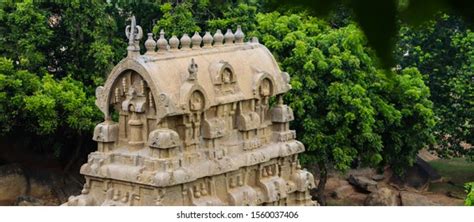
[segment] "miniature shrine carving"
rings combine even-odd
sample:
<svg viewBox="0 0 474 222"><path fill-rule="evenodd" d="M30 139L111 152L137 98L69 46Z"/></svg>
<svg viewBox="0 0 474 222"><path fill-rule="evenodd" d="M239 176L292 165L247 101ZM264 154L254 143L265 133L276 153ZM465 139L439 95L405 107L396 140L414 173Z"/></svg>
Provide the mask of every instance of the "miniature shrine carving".
<svg viewBox="0 0 474 222"><path fill-rule="evenodd" d="M191 39L186 33L179 40L176 35L167 40L164 31L160 32L159 40L155 41L151 32L145 42L146 53L141 56L139 42L144 34L132 16L132 23L126 29L126 34L129 39L128 54L110 73L104 86L96 89L96 104L104 114L104 122L98 124L94 131L93 140L98 142L98 149L89 155L88 160L80 169L86 180L81 195L70 197L66 205L217 205L316 205L308 191L314 187L314 179L312 174L301 168L297 155L304 151L304 145L296 139L295 131L289 129L289 124L294 118L291 108L283 103L283 94L290 90L289 75L280 71L277 63L266 47L260 44L256 38L244 43L245 36L239 25L235 34L229 29L224 36L219 29L213 36L207 31L203 38L196 32Z"/></svg>

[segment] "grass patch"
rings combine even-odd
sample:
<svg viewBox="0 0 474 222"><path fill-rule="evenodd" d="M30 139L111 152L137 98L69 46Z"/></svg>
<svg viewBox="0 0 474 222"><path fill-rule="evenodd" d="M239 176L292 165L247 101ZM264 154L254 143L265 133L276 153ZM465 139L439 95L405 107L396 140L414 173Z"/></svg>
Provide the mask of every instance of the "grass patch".
<svg viewBox="0 0 474 222"><path fill-rule="evenodd" d="M452 159L443 159L431 161L429 163L442 177L450 181L455 184L463 185L467 182L474 182L474 162L470 162L463 158L454 158Z"/></svg>
<svg viewBox="0 0 474 222"><path fill-rule="evenodd" d="M465 183L474 181L474 162L470 162L463 158L454 158L452 159L441 159L428 162L443 178L443 182L434 183L430 184L429 191L439 193L449 194L457 197L462 199L466 196L464 185Z"/></svg>
<svg viewBox="0 0 474 222"><path fill-rule="evenodd" d="M429 190L430 192L447 194L450 193L455 194L460 197L461 197L465 196L464 187L459 184L452 184L445 182L439 182L437 183L431 183L429 187Z"/></svg>

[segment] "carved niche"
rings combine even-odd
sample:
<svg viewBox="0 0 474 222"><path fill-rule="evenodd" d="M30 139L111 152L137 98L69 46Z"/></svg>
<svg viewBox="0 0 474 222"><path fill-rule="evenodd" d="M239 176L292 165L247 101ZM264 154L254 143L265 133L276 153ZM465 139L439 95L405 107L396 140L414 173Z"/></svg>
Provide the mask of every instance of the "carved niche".
<svg viewBox="0 0 474 222"><path fill-rule="evenodd" d="M195 90L191 95L189 101L189 107L191 111L200 111L204 109L205 105L205 99L203 93L199 92L201 91Z"/></svg>
<svg viewBox="0 0 474 222"><path fill-rule="evenodd" d="M263 73L260 77L259 82L256 89L257 91L257 99L255 108L255 112L257 112L259 116L262 123L266 121L270 120L269 116L270 100L269 100L272 95L273 97L274 89L274 85L272 79L270 79L268 74Z"/></svg>
<svg viewBox="0 0 474 222"><path fill-rule="evenodd" d="M128 144L130 149L135 150L143 148L145 144L145 139L148 134L148 129L147 125L148 117L155 114L155 102L152 93L143 77L134 71L128 71L119 76L113 86L113 93L111 96L110 102L115 112L117 112L119 116L119 137L121 137L123 142Z"/></svg>
<svg viewBox="0 0 474 222"><path fill-rule="evenodd" d="M221 60L221 61L211 64L209 69L210 69L211 78L215 87L215 91L218 96L229 95L233 94L239 91L237 83L237 79L233 67L229 63Z"/></svg>

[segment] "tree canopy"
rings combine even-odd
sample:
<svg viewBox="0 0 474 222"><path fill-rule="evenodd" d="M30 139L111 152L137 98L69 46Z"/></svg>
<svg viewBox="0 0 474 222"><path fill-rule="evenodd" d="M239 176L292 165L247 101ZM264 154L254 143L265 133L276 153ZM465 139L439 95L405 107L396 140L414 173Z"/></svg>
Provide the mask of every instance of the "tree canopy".
<svg viewBox="0 0 474 222"><path fill-rule="evenodd" d="M474 71L474 33L467 26L465 22L458 17L440 13L435 20L430 21L420 28L415 29L406 25L402 26L398 43L395 52L396 60L401 67L417 67L423 75L424 80L430 88L432 93L430 98L434 104L434 110L437 116L437 123L435 131L438 142L431 147L444 157L454 157L468 154L473 149L466 149L467 144L474 144L474 90L473 85Z"/></svg>

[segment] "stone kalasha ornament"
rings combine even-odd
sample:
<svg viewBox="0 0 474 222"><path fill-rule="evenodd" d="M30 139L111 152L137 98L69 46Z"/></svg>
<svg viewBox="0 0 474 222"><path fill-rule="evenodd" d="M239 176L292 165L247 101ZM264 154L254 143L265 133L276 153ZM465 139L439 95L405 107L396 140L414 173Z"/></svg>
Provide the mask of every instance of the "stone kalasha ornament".
<svg viewBox="0 0 474 222"><path fill-rule="evenodd" d="M212 46L213 38L211 34L209 33L211 32L206 32L204 36L203 37L203 48L211 48Z"/></svg>
<svg viewBox="0 0 474 222"><path fill-rule="evenodd" d="M217 30L214 35L213 38L214 42L214 46L222 46L223 44L224 36L221 31L222 30L218 29Z"/></svg>
<svg viewBox="0 0 474 222"><path fill-rule="evenodd" d="M179 43L180 43L178 38L174 35L170 38L169 42L170 48L170 50L174 51L178 50Z"/></svg>
<svg viewBox="0 0 474 222"><path fill-rule="evenodd" d="M157 45L154 39L153 38L153 33L148 33L148 38L145 42L146 54L150 54L154 52L155 52L156 45Z"/></svg>
<svg viewBox="0 0 474 222"><path fill-rule="evenodd" d="M66 205L269 205L315 205L308 191L315 186L312 174L301 168L297 156L305 150L303 144L295 139L295 131L289 129L289 124L294 118L291 108L284 104L282 97L290 88L288 74L280 71L275 60L266 47L255 41L243 43L244 35L239 28L234 35L230 29L224 37L219 30L213 37L207 32L202 39L197 33L191 38L185 34L179 41L175 35L169 41L169 52L149 54L155 49L151 35L146 43L148 55L140 55L136 48L141 30L132 16L132 25L126 27L133 55L122 60L110 73L104 86L98 87L96 104L104 114L106 120L95 127L93 138L98 144L98 150L90 154L87 162L80 169L86 180L81 195L70 197ZM158 39L159 52L168 48L163 32ZM271 98L276 98L277 104L270 105ZM190 50L191 42L193 47L200 50ZM112 118L110 113L115 113L117 118Z"/></svg>
<svg viewBox="0 0 474 222"><path fill-rule="evenodd" d="M242 44L244 41L245 34L243 33L240 24L239 26L238 24L237 29L234 35L235 39L235 43L238 44Z"/></svg>
<svg viewBox="0 0 474 222"><path fill-rule="evenodd" d="M227 31L225 35L224 34L225 43L223 44L228 45L233 44L235 36L233 35L235 34L233 34L231 29L227 29Z"/></svg>
<svg viewBox="0 0 474 222"><path fill-rule="evenodd" d="M189 36L187 35L189 34L183 34L183 35L180 40L181 44L181 49L184 50L190 50L191 40Z"/></svg>
<svg viewBox="0 0 474 222"><path fill-rule="evenodd" d="M162 53L168 50L168 42L165 38L164 36L165 34L164 30L161 30L160 32L160 36L158 40L157 39L158 52L161 53Z"/></svg>
<svg viewBox="0 0 474 222"><path fill-rule="evenodd" d="M192 49L200 49L201 47L202 38L199 34L198 32L195 32L191 39L192 43Z"/></svg>

